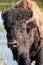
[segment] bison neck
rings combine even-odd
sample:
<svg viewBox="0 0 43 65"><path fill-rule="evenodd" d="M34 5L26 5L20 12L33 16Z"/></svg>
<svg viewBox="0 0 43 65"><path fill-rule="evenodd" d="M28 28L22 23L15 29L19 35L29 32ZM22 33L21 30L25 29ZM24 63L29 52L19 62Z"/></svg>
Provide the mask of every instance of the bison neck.
<svg viewBox="0 0 43 65"><path fill-rule="evenodd" d="M26 59L23 59L22 54L19 58L18 54L18 50L16 49L17 50L12 50L13 55L13 59L17 61L19 65L25 65L25 61L24 60Z"/></svg>

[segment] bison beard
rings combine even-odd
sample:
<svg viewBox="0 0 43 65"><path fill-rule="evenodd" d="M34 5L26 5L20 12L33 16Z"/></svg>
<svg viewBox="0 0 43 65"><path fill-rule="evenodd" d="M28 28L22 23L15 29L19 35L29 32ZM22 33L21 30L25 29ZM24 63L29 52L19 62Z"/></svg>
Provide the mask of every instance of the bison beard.
<svg viewBox="0 0 43 65"><path fill-rule="evenodd" d="M31 63L34 59L36 61L36 65L40 65L40 58L39 60L40 56L40 49L41 51L40 44L40 36L38 28L35 22L35 18L34 20L31 20L33 16L33 13L31 9L17 8L11 8L13 9L9 9L2 12L2 17L4 22L4 26L7 32L8 48L9 47L12 51L14 60L15 59L16 59L19 65L31 65Z"/></svg>

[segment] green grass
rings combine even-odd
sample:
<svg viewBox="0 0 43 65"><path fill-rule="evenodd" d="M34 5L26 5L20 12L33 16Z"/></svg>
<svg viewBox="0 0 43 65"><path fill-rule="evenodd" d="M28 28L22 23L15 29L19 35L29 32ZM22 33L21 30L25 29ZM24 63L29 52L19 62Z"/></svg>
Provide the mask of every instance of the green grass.
<svg viewBox="0 0 43 65"><path fill-rule="evenodd" d="M4 27L0 26L0 32L5 31Z"/></svg>
<svg viewBox="0 0 43 65"><path fill-rule="evenodd" d="M2 5L0 5L0 10L1 10L5 9L10 8L15 6L14 2L13 4L10 3L6 4L8 3L4 4L2 2Z"/></svg>
<svg viewBox="0 0 43 65"><path fill-rule="evenodd" d="M11 8L11 7L14 7L17 1L19 1L19 0L0 0L0 10L6 9L6 8ZM8 3L7 5L6 3ZM6 4L6 5L5 4Z"/></svg>
<svg viewBox="0 0 43 65"><path fill-rule="evenodd" d="M43 8L43 0L33 0L40 6L38 7Z"/></svg>
<svg viewBox="0 0 43 65"><path fill-rule="evenodd" d="M10 3L19 1L17 0L0 0L0 3L7 3L5 2L9 3L8 2Z"/></svg>

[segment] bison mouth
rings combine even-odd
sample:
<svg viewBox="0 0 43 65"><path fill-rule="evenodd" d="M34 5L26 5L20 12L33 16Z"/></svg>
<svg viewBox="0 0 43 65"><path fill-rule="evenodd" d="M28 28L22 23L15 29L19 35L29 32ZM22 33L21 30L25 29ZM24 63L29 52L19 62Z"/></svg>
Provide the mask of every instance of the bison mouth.
<svg viewBox="0 0 43 65"><path fill-rule="evenodd" d="M8 44L8 48L15 49L13 50L17 49L18 45L18 42L16 41L9 41Z"/></svg>

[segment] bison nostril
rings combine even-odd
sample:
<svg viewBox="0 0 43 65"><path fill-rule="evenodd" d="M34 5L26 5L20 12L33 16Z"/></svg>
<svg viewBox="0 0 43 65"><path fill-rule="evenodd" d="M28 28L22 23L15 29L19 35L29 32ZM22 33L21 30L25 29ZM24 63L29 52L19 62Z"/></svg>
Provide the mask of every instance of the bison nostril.
<svg viewBox="0 0 43 65"><path fill-rule="evenodd" d="M13 45L18 46L18 42L14 41L13 42L11 41L7 43L9 44L7 45L12 46Z"/></svg>
<svg viewBox="0 0 43 65"><path fill-rule="evenodd" d="M13 42L9 41L11 42L8 42L8 48L10 48L13 49L11 48L17 49L18 47L18 43L14 41Z"/></svg>
<svg viewBox="0 0 43 65"><path fill-rule="evenodd" d="M14 43L14 45L17 45L17 43Z"/></svg>

